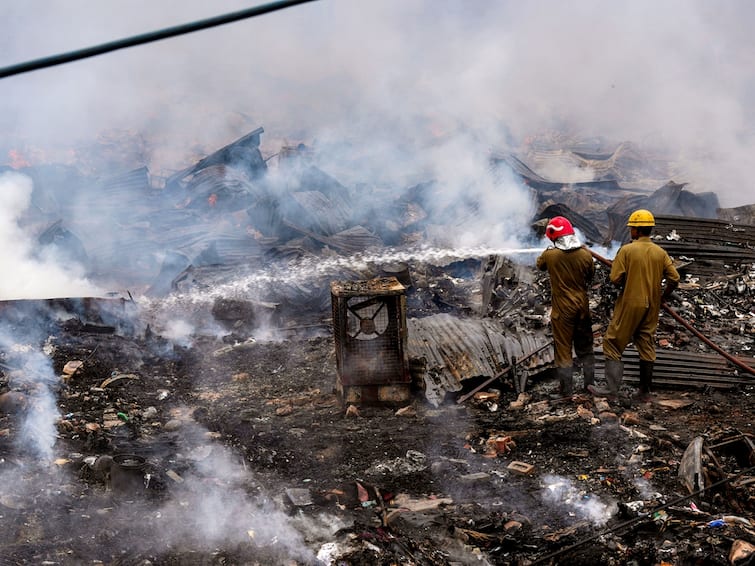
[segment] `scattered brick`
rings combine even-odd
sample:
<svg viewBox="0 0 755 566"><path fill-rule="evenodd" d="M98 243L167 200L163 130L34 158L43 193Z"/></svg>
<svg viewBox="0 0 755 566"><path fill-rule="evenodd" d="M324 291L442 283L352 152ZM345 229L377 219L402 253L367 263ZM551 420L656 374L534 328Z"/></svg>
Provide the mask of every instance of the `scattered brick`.
<svg viewBox="0 0 755 566"><path fill-rule="evenodd" d="M519 461L513 461L506 467L511 471L524 475L529 475L533 473L536 466Z"/></svg>

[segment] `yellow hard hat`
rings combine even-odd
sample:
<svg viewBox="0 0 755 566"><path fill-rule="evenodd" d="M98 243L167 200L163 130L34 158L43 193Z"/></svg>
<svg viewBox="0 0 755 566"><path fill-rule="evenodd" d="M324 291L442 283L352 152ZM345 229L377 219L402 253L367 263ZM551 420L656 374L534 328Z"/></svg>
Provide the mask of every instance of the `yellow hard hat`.
<svg viewBox="0 0 755 566"><path fill-rule="evenodd" d="M655 226L655 220L653 214L649 211L644 209L640 209L635 211L631 214L627 223L627 226L632 226L636 227L643 226Z"/></svg>

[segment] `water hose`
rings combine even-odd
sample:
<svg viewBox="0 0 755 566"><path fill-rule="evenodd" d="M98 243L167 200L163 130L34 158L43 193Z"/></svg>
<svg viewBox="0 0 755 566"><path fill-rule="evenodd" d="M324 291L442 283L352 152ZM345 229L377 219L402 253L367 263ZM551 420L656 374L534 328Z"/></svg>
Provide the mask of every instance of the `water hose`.
<svg viewBox="0 0 755 566"><path fill-rule="evenodd" d="M693 327L690 323L685 320L671 307L665 301L661 303L661 307L678 322L698 338L731 363L751 375L755 375L755 370L742 361L726 352ZM612 261L601 256L589 248L585 247L595 259L609 267L612 265Z"/></svg>

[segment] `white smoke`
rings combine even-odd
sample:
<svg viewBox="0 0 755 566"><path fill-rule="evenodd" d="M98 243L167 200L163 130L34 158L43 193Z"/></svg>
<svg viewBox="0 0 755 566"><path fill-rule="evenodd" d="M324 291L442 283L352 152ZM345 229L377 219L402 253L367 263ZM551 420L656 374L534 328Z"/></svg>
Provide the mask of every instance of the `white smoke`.
<svg viewBox="0 0 755 566"><path fill-rule="evenodd" d="M643 477L638 477L633 479L633 483L639 494L641 499L645 501L654 500L661 500L663 497L655 488L649 480Z"/></svg>
<svg viewBox="0 0 755 566"><path fill-rule="evenodd" d="M186 320L178 319L171 319L166 322L165 328L161 333L161 335L177 345L184 347L190 347L193 342L192 336L193 337L195 330L193 325Z"/></svg>
<svg viewBox="0 0 755 566"><path fill-rule="evenodd" d="M257 546L272 549L290 558L310 563L314 560L314 552L309 546L310 539L318 537L325 539L331 538L334 532L344 524L338 518L321 514L313 517L294 517L286 513L280 499L258 487L254 476L247 470L239 456L233 454L221 445L214 443L192 446L188 444L183 447L189 457L195 460L192 470L183 472L179 483L170 485L170 498L152 513L151 520L160 540L150 541L166 547L209 549L228 544ZM193 434L202 430L193 423L185 423L185 429Z"/></svg>
<svg viewBox="0 0 755 566"><path fill-rule="evenodd" d="M0 280L0 299L33 299L73 296L95 296L103 294L98 288L84 278L80 267L70 262L64 265L57 263L54 257L34 255L37 249L30 233L20 226L20 219L31 203L32 185L31 180L23 175L11 172L0 174L0 191L4 204L0 209L0 266L3 276Z"/></svg>
<svg viewBox="0 0 755 566"><path fill-rule="evenodd" d="M723 206L747 205L753 137L755 80L751 64L755 41L749 30L755 6L738 0L719 7L700 0L673 0L662 4L621 0L607 5L599 1L515 3L466 3L405 0L362 2L331 0L316 2L250 20L2 80L0 90L5 109L0 118L4 151L17 148L24 156L66 157L105 130L143 134L149 141L151 170L178 169L196 156L262 124L266 129L270 155L286 140L345 140L358 153L376 157L364 174L406 166L430 141L472 130L486 146L518 145L528 136L556 129L578 137L602 136L615 142L629 141L661 153L675 164L674 181L689 182L691 191L716 191ZM0 44L0 64L10 64L246 7L242 0L170 2L70 0L64 6L50 0L40 3L3 3L0 14L8 29ZM407 152L401 160L377 158L384 147Z"/></svg>
<svg viewBox="0 0 755 566"><path fill-rule="evenodd" d="M8 329L4 328L0 330L0 348L11 361L13 369L8 373L8 385L11 392L19 400L12 415L18 421L18 435L14 440L20 450L46 463L50 463L53 459L57 433L56 424L60 417L60 412L57 406L55 392L59 379L53 370L51 358L26 341L17 339Z"/></svg>
<svg viewBox="0 0 755 566"><path fill-rule="evenodd" d="M544 502L552 506L556 512L563 512L572 514L580 519L588 520L594 525L600 527L605 525L618 508L615 502L606 503L594 494L581 490L568 478L552 475L547 475L542 478L542 487L541 496Z"/></svg>

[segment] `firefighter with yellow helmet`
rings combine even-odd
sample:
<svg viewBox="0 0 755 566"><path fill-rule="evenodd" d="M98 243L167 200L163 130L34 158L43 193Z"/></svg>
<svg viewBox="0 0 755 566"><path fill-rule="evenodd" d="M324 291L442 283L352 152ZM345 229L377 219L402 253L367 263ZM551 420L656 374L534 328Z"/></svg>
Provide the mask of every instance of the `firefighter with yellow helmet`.
<svg viewBox="0 0 755 566"><path fill-rule="evenodd" d="M640 361L640 386L635 398L642 402L649 402L652 383L653 368L656 357L655 346L655 337L661 305L678 286L680 276L665 250L653 242L650 237L655 221L653 214L648 210L640 209L631 214L627 223L632 241L620 248L612 264L610 275L611 282L623 289L617 300L611 321L603 339L603 350L605 357L605 372L609 398L618 399L620 386L623 378L623 366L621 355L630 341L634 343L639 353Z"/></svg>

